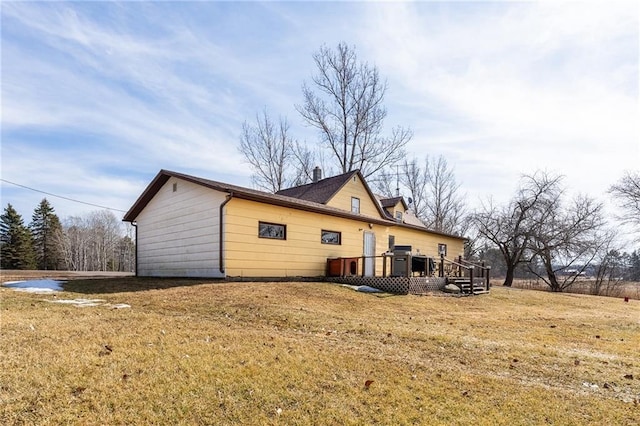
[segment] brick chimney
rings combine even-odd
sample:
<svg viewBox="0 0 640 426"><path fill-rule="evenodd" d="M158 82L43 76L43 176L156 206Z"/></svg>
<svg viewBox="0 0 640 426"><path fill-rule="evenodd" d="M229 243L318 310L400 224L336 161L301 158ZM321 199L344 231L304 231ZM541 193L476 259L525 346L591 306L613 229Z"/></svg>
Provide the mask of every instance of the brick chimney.
<svg viewBox="0 0 640 426"><path fill-rule="evenodd" d="M320 167L318 166L316 166L313 170L313 178L312 176L313 183L315 183L322 179L322 171Z"/></svg>

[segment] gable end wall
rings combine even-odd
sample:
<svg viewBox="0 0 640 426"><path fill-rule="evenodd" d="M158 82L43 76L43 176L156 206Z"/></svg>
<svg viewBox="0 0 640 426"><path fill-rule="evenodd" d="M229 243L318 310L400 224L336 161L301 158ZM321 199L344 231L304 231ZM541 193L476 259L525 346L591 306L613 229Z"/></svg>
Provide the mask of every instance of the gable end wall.
<svg viewBox="0 0 640 426"><path fill-rule="evenodd" d="M213 190L176 178L170 178L140 213L136 219L137 229L138 276L172 277L224 277L219 268L219 206L227 198L225 193ZM173 189L173 183L177 184L175 193Z"/></svg>
<svg viewBox="0 0 640 426"><path fill-rule="evenodd" d="M328 206L351 212L351 198L355 197L360 199L360 214L371 217L380 218L382 217L374 200L372 200L361 179L355 174L327 203Z"/></svg>

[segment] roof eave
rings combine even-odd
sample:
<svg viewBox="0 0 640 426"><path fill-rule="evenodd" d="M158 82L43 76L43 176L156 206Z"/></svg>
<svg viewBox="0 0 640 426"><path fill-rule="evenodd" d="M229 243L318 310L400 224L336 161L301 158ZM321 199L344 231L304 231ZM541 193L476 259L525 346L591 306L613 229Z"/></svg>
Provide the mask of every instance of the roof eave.
<svg viewBox="0 0 640 426"><path fill-rule="evenodd" d="M162 169L158 173L129 210L123 217L123 221L134 222L137 217L165 183L172 177L182 179L201 186L227 193L233 193L233 197L253 201L322 214L386 226L399 226L452 238L466 240L467 238L432 230L419 226L401 223L383 218L383 209L378 203L378 210L382 217L378 218L355 214L309 201L302 203L298 199L281 195L277 195L245 190L241 187L233 186L226 186L213 181L205 182L192 176ZM359 171L356 171L368 192L373 197L369 188Z"/></svg>
<svg viewBox="0 0 640 426"><path fill-rule="evenodd" d="M394 225L414 229L419 230L433 234L463 240L468 240L469 238L443 232L434 230L416 225L395 222Z"/></svg>
<svg viewBox="0 0 640 426"><path fill-rule="evenodd" d="M124 216L122 220L126 222L134 222L138 215L155 195L158 191L166 182L169 179L170 175L166 170L162 169L158 173L132 206Z"/></svg>
<svg viewBox="0 0 640 426"><path fill-rule="evenodd" d="M260 202L283 207L324 214L337 217L388 226L392 226L396 223L385 219L353 214L350 212L332 208L323 204L308 202L304 204L298 203L296 198L281 196L291 199L281 199L262 197L258 195L244 192L234 192L234 198L244 199L250 201ZM317 204L317 206L311 205L309 203Z"/></svg>

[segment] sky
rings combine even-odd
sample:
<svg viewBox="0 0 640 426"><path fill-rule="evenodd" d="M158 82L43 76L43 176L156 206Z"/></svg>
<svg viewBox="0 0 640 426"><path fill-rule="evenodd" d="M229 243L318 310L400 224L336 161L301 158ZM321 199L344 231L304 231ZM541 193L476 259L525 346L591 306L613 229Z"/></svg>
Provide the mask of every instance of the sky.
<svg viewBox="0 0 640 426"><path fill-rule="evenodd" d="M14 184L112 209L121 218L161 168L251 188L251 170L238 151L242 123L265 109L274 117L287 117L292 135L313 145L319 140L313 129L305 126L295 107L303 102L301 86L315 74L312 54L323 45L334 47L342 41L355 48L360 60L376 67L387 82L385 133L397 126L412 128L414 135L407 148L409 158L423 159L426 155L446 157L471 207L487 199L505 203L514 194L521 176L539 170L564 175L568 193L585 193L613 204L606 190L626 172L640 169L639 53L640 2L291 2L1 2L1 208L11 203L28 223L39 201L46 196L61 219L101 209L19 187Z"/></svg>

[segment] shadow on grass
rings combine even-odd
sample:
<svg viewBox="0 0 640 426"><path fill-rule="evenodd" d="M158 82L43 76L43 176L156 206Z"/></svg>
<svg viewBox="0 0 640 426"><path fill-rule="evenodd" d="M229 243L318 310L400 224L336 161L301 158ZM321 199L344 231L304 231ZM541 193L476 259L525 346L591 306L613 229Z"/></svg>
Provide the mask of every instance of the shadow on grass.
<svg viewBox="0 0 640 426"><path fill-rule="evenodd" d="M161 289L166 289L176 287L184 287L205 284L225 283L226 281L222 279L202 278L198 279L182 278L159 278L137 277L125 277L122 278L73 279L61 285L65 291L84 294L106 294L113 293L134 292Z"/></svg>

